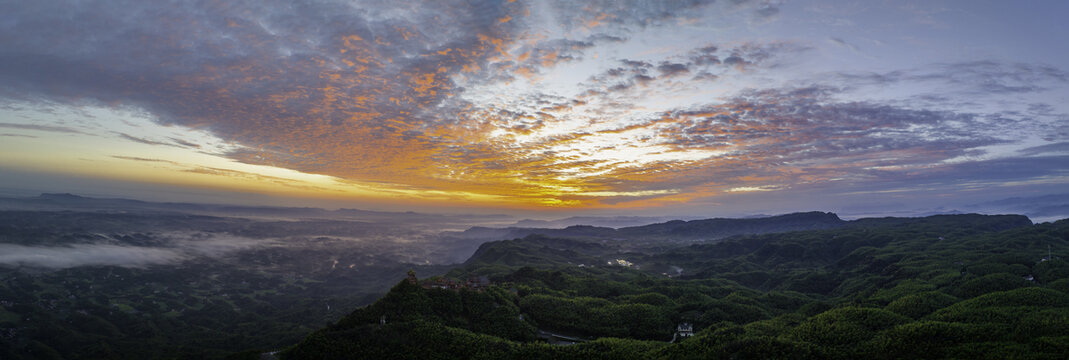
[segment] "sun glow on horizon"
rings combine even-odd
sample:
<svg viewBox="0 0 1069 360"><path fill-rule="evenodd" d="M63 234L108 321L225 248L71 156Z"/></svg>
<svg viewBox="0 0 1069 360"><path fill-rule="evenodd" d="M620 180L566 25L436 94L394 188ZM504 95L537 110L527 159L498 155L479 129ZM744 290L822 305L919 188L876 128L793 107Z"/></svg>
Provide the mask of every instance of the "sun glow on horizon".
<svg viewBox="0 0 1069 360"><path fill-rule="evenodd" d="M119 9L45 2L20 6L0 28L0 35L12 40L0 56L0 167L228 191L417 204L429 203L529 209L613 209L714 204L717 197L787 196L818 187L827 195L877 192L868 187L909 188L916 182L934 183L938 189L962 184L962 192L1000 184L1047 185L1064 176L1069 106L1062 101L1069 84L1065 52L1049 47L1050 33L1012 33L1014 53L995 57L988 51L1009 45L967 32L932 31L929 23L900 26L915 21L915 10L887 3L859 5L856 14L838 14L818 5L769 2L614 2L520 1L492 4L421 2L360 3L323 0L297 7L267 4L257 9L228 8L206 11L197 3L146 3ZM931 13L946 29L978 30L975 23ZM159 23L138 20L144 12L185 20ZM71 23L83 30L72 34L58 23ZM981 18L1001 19L998 12L980 13ZM1060 24L1060 18L1044 18L1037 23ZM858 24L883 24L891 32ZM966 50L946 52L951 44Z"/></svg>

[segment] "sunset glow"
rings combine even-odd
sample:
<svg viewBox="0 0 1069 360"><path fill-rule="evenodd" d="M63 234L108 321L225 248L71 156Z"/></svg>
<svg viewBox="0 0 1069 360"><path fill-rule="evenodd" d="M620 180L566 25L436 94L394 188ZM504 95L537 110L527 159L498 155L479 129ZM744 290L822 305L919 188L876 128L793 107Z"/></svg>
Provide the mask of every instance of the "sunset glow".
<svg viewBox="0 0 1069 360"><path fill-rule="evenodd" d="M718 2L517 1L463 2L279 2L205 1L169 3L100 0L84 2L38 1L0 6L0 172L50 177L121 180L151 185L345 201L372 206L454 206L528 210L645 209L681 206L709 210L730 202L759 204L746 211L773 211L804 208L802 194L847 204L864 195L898 203L940 195L950 203L1047 194L1069 184L1069 50L1064 46L1062 16L1069 11L1064 2L845 2L722 1ZM3 187L37 189L8 182Z"/></svg>

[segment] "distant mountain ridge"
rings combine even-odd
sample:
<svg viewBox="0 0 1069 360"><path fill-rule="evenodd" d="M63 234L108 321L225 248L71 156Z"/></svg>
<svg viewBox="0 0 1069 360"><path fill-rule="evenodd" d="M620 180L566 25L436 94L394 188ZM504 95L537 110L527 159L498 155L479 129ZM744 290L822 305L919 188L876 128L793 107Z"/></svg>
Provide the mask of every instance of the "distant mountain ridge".
<svg viewBox="0 0 1069 360"><path fill-rule="evenodd" d="M692 216L680 217L682 216L574 216L565 218L553 220L541 220L527 219L521 220L507 227L524 228L564 228L577 225L586 225L600 227L607 227L616 228L640 226L657 223L661 223L673 220L693 220L702 219L702 217Z"/></svg>
<svg viewBox="0 0 1069 360"><path fill-rule="evenodd" d="M630 236L668 236L690 238L722 238L736 235L749 234L758 234L789 231L830 229L843 226L849 222L840 219L835 213L813 211L758 218L746 218L740 219L720 218L686 221L677 220L659 224L625 228L621 229Z"/></svg>
<svg viewBox="0 0 1069 360"><path fill-rule="evenodd" d="M616 228L583 225L574 225L562 229L544 228L522 228L518 227L500 228L474 227L462 232L455 232L448 235L459 238L488 238L507 239L520 238L535 234L553 237L646 240L664 240L679 241L714 240L737 235L756 234L791 231L827 229L845 226L850 222L840 219L835 213L815 211L757 218L718 218L686 221L678 220L639 226Z"/></svg>
<svg viewBox="0 0 1069 360"><path fill-rule="evenodd" d="M53 211L58 210L97 211L129 211L140 210L158 212L179 212L215 215L305 218L387 219L391 220L405 218L417 221L434 222L444 220L454 221L460 219L497 223L509 220L513 217L506 215L459 214L435 214L427 213L381 211L341 208L334 210L310 207L259 206L172 202L154 202L117 198L98 198L81 196L69 193L43 193L35 197L0 197L0 211L7 210Z"/></svg>
<svg viewBox="0 0 1069 360"><path fill-rule="evenodd" d="M950 224L980 231L997 232L1034 225L1027 217L1022 215L981 215L977 214L941 215L913 218L901 217L865 218L849 221L841 220L833 213L807 212L753 219L714 219L687 221L676 221L631 228L622 228L613 233L615 241L606 241L607 237L593 236L608 233L606 229L583 226L570 227L559 231L531 232L520 231L513 234L527 234L508 240L483 243L464 264L468 268L492 264L511 266L524 266L542 263L600 265L613 256L626 256L642 257L649 253L682 246L695 247L712 247L718 249L706 257L733 256L756 250L762 244L753 241L728 244L711 241L687 241L695 239L710 240L725 239L729 241L740 236L774 234L800 231L850 229L877 229L907 226L925 226ZM643 237L648 237L662 240L650 240Z"/></svg>

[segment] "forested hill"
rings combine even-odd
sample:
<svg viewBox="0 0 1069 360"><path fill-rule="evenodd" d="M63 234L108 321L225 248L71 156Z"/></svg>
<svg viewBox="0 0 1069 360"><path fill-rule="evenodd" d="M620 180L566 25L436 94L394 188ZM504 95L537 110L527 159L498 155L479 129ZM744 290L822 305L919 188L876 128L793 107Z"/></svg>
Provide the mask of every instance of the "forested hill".
<svg viewBox="0 0 1069 360"><path fill-rule="evenodd" d="M807 218L819 221L833 218L838 221L837 229L824 231L779 232L765 236L738 236L720 241L695 243L691 242L664 246L664 242L649 241L643 239L606 241L602 239L551 237L543 235L530 235L520 239L484 243L455 275L475 274L490 275L509 271L521 266L547 267L562 266L582 266L621 265L615 260L624 260L647 273L692 277L708 267L711 259L732 259L736 260L765 259L762 266L785 267L800 261L828 263L838 261L839 257L862 246L882 245L891 238L880 234L894 232L900 226L932 234L933 239L960 238L967 235L1032 226L1031 220L1021 215L939 215L922 218L870 218L851 221L841 221L832 213L794 213L783 217L798 219ZM723 219L711 219L704 222L724 224ZM685 232L691 232L699 226L689 226ZM758 267L738 267L751 269L745 273L751 273ZM831 233L831 239L821 238ZM716 268L721 273L728 269ZM826 220L820 224L835 223ZM665 224L655 224L654 229Z"/></svg>
<svg viewBox="0 0 1069 360"><path fill-rule="evenodd" d="M618 230L627 238L676 238L699 239L715 239L744 234L760 234L804 230L831 229L845 226L848 222L841 220L836 214L828 212L803 212L768 217L741 219L720 218L686 221L675 220L663 223L642 226L622 228Z"/></svg>
<svg viewBox="0 0 1069 360"><path fill-rule="evenodd" d="M534 236L484 245L473 258L444 277L401 282L384 298L307 337L303 342L277 354L284 359L412 358L503 358L526 359L591 358L672 359L739 358L812 358L816 359L893 358L1066 358L1069 354L1069 264L1059 255L1069 252L1069 220L1033 225L1023 216L952 215L910 219L894 218L858 220L840 228L733 237L719 242L684 245L645 253L630 251L619 242ZM472 286L463 280L481 277L493 284ZM689 337L679 329L690 323L696 335Z"/></svg>
<svg viewBox="0 0 1069 360"><path fill-rule="evenodd" d="M835 213L813 211L757 218L718 218L686 221L678 220L639 226L615 228L580 225L571 226L562 229L544 228L521 228L517 227L501 228L473 227L462 232L444 233L445 238L494 240L522 238L532 235L540 235L546 237L591 240L628 240L619 244L623 246L647 251L651 248L663 248L667 246L716 240L742 235L753 235L796 231L864 227L892 226L897 224L931 220L918 220L927 218L867 218L850 221L842 220ZM987 226L999 227L1032 225L1028 217L1017 215L1006 215L1002 219ZM975 215L954 215L965 216L961 220ZM991 220L982 217L981 222ZM939 219L939 215L930 218Z"/></svg>
<svg viewBox="0 0 1069 360"><path fill-rule="evenodd" d="M733 218L719 218L687 221L677 220L646 225L616 228L581 225L570 226L562 229L546 228L526 228L518 227L500 228L474 227L462 232L456 232L448 235L457 238L507 239L538 235L578 239L596 239L629 240L636 242L662 243L689 242L705 240L714 240L737 235L759 234L792 231L837 228L847 226L850 222L842 220L834 213L816 212L805 212L766 217L737 219Z"/></svg>

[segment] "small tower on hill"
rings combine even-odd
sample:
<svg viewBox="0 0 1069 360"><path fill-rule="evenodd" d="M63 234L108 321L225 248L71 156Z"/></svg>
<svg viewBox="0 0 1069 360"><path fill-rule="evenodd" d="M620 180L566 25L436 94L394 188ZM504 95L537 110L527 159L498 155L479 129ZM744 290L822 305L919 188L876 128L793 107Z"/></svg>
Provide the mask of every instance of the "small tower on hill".
<svg viewBox="0 0 1069 360"><path fill-rule="evenodd" d="M410 284L415 285L416 285L418 280L417 281L416 275L414 269L410 269L407 274L407 279Z"/></svg>

